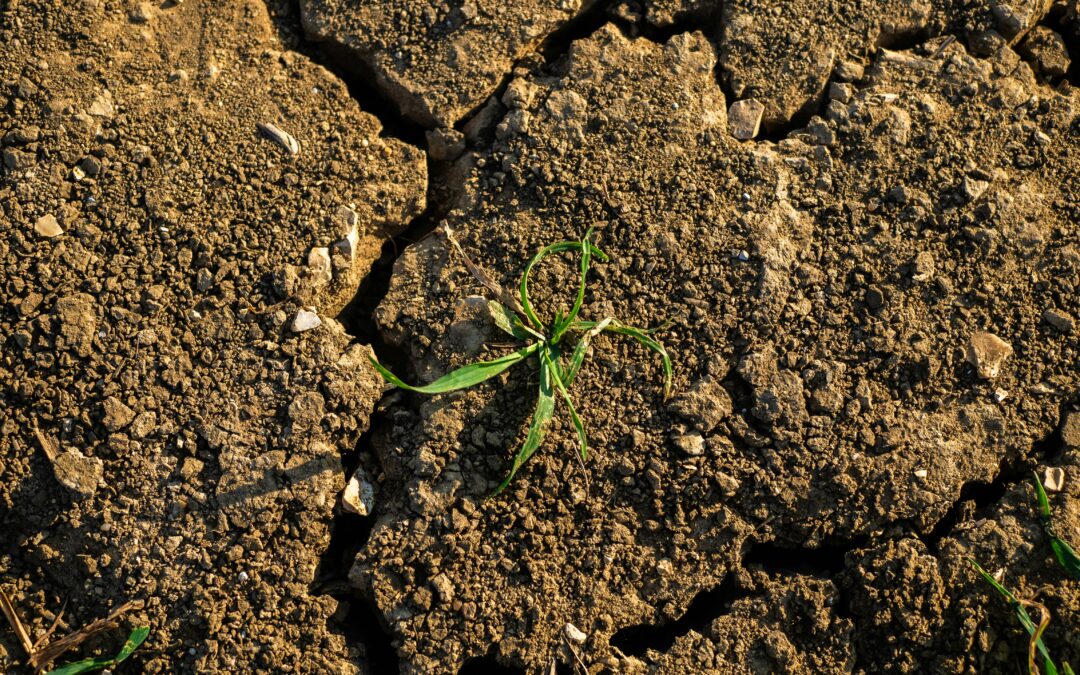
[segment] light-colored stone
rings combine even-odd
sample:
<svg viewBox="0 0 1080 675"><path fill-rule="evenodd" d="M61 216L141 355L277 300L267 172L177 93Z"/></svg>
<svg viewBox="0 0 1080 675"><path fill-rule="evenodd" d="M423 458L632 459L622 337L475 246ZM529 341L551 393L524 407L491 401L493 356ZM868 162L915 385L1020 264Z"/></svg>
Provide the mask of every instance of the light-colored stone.
<svg viewBox="0 0 1080 675"><path fill-rule="evenodd" d="M1043 484L1046 491L1053 493L1060 492L1063 488L1065 480L1065 469L1061 467L1047 467L1044 472Z"/></svg>
<svg viewBox="0 0 1080 675"><path fill-rule="evenodd" d="M583 644L587 639L588 635L571 623L567 623L564 629L564 634L569 641L576 644Z"/></svg>
<svg viewBox="0 0 1080 675"><path fill-rule="evenodd" d="M749 140L755 138L759 133L765 105L752 98L734 102L729 108L728 113L729 130L733 137L740 140Z"/></svg>
<svg viewBox="0 0 1080 675"><path fill-rule="evenodd" d="M102 405L103 411L102 423L108 431L115 432L128 426L135 417L136 413L129 407L117 398L114 395L104 400Z"/></svg>
<svg viewBox="0 0 1080 675"><path fill-rule="evenodd" d="M81 497L91 497L96 491L103 475L103 463L101 459L84 455L81 451L75 448L71 448L59 454L53 462L54 473L58 481L65 487Z"/></svg>
<svg viewBox="0 0 1080 675"><path fill-rule="evenodd" d="M1075 326L1075 321L1073 317L1065 313L1052 309L1048 309L1042 314L1042 319L1057 330L1067 334L1072 332Z"/></svg>
<svg viewBox="0 0 1080 675"><path fill-rule="evenodd" d="M55 216L51 214L46 214L38 219L35 224L35 230L40 237L51 238L58 236L63 233L63 229L59 224Z"/></svg>
<svg viewBox="0 0 1080 675"><path fill-rule="evenodd" d="M369 481L363 469L358 468L350 478L342 494L342 507L347 512L362 516L367 516L373 514L376 493L374 485Z"/></svg>
<svg viewBox="0 0 1080 675"><path fill-rule="evenodd" d="M1010 344L994 334L984 331L980 331L973 334L969 341L966 358L976 369L979 377L983 379L994 379L999 375L1005 362L1012 354L1013 350Z"/></svg>
<svg viewBox="0 0 1080 675"><path fill-rule="evenodd" d="M318 315L313 308L306 308L298 311L291 324L291 330L296 333L303 332L314 329L320 326L322 322Z"/></svg>
<svg viewBox="0 0 1080 675"><path fill-rule="evenodd" d="M311 275L316 288L322 287L328 285L332 279L332 273L330 252L328 247L313 247L309 253L307 262L307 266Z"/></svg>

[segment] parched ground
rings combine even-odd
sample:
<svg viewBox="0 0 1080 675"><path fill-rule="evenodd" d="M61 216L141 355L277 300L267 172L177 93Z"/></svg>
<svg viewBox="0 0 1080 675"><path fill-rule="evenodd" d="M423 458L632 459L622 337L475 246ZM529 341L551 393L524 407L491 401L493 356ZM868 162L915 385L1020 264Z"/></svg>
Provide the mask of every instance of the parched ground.
<svg viewBox="0 0 1080 675"><path fill-rule="evenodd" d="M0 505L0 583L34 633L43 631L66 600L65 625L75 629L132 598L145 601L126 621L151 625L151 638L121 670L156 672L489 672L497 665L532 673L1005 672L1025 667L1028 641L1006 605L969 567L972 557L1054 616L1043 638L1056 659L1080 663L1080 585L1056 565L1036 514L1030 472L1065 478L1050 495L1060 536L1080 543L1080 154L1080 102L1069 52L1079 50L1076 2L598 2L359 2L126 4L86 1L71 7L9 0L0 13L0 216L4 295L0 304ZM591 271L582 318L671 325L658 334L674 360L674 396L665 399L656 355L631 342L600 335L572 392L593 449L582 474L570 420L557 416L543 447L500 497L489 499L523 438L536 394L535 364L523 364L472 390L432 397L387 390L367 359L372 353L411 381L428 382L456 367L509 350L485 309L484 289L444 233L445 223L472 260L510 289L539 247L593 228L610 260ZM533 277L542 316L569 305L577 261L549 258ZM13 670L25 662L17 640L1 635L0 663Z"/></svg>

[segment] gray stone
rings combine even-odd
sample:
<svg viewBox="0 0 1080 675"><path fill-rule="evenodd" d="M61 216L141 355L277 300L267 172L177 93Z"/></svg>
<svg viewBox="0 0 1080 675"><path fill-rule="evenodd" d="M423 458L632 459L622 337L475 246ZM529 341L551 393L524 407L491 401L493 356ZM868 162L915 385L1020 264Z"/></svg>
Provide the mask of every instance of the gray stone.
<svg viewBox="0 0 1080 675"><path fill-rule="evenodd" d="M754 98L736 101L729 107L728 114L729 129L732 136L740 140L750 140L756 137L759 133L765 106Z"/></svg>

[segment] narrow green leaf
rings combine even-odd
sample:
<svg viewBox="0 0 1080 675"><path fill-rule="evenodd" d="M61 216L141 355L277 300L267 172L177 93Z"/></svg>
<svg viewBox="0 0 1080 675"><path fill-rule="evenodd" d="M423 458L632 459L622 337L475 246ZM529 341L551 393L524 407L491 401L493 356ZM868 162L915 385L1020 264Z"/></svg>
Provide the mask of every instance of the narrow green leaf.
<svg viewBox="0 0 1080 675"><path fill-rule="evenodd" d="M1046 675L1057 675L1057 671L1045 646L1041 639L1036 637L1039 628L1013 593L1003 586L979 565L974 559L969 559L970 563L978 573L1006 599L1014 611L1018 620L1025 629L1036 641L1036 646L1039 652L1043 656Z"/></svg>
<svg viewBox="0 0 1080 675"><path fill-rule="evenodd" d="M494 300L489 300L488 305L489 313L493 321L498 328L504 332L520 340L526 340L537 333L527 330L516 313L504 305Z"/></svg>
<svg viewBox="0 0 1080 675"><path fill-rule="evenodd" d="M46 675L75 675L97 671L110 667L114 663L114 659L110 657L99 657L86 659L59 667L49 671Z"/></svg>
<svg viewBox="0 0 1080 675"><path fill-rule="evenodd" d="M552 372L547 358L540 358L540 379L538 399L529 430L523 445L515 457L510 471L504 480L489 498L497 495L507 487L517 472L539 447L554 413L554 398L552 388Z"/></svg>
<svg viewBox="0 0 1080 675"><path fill-rule="evenodd" d="M556 320L551 341L558 344L566 330L577 317L583 304L587 281L587 276L591 261L591 236L593 231L591 227L586 233L581 242L581 250L582 254L580 270L580 281L576 298L569 314L562 320Z"/></svg>
<svg viewBox="0 0 1080 675"><path fill-rule="evenodd" d="M1076 675L1068 662L1062 662L1062 671L1064 675Z"/></svg>
<svg viewBox="0 0 1080 675"><path fill-rule="evenodd" d="M553 359L549 350L546 349L541 351L541 358L547 360L550 368L553 382L564 400L568 408L572 423L577 433L579 440L580 453L582 460L587 459L588 449L588 445L587 438L583 422L579 417L574 406L567 389L558 372L557 362Z"/></svg>
<svg viewBox="0 0 1080 675"><path fill-rule="evenodd" d="M146 639L150 631L149 627L136 627L130 634L120 651L113 657L102 657L90 658L71 663L49 671L46 675L76 675L105 669L120 663L127 659Z"/></svg>
<svg viewBox="0 0 1080 675"><path fill-rule="evenodd" d="M399 388L426 394L436 394L449 392L473 386L498 375L513 365L523 360L535 352L540 347L540 343L535 343L524 348L490 361L480 362L468 365L453 371L425 386L413 386L406 383L380 364L373 357L369 359L378 372L388 381Z"/></svg>
<svg viewBox="0 0 1080 675"><path fill-rule="evenodd" d="M592 338L604 330L614 319L607 318L599 322L594 322L594 325L582 335L577 344L571 357L570 363L562 377L564 383L567 387L571 386L582 366L586 355L587 350Z"/></svg>
<svg viewBox="0 0 1080 675"><path fill-rule="evenodd" d="M147 625L140 627L136 627L131 633L120 651L115 658L115 663L120 663L129 657L148 637L150 629Z"/></svg>
<svg viewBox="0 0 1080 675"><path fill-rule="evenodd" d="M1047 495L1039 477L1037 472L1033 471L1032 474L1035 487L1040 518L1045 522L1049 522L1051 518L1051 512Z"/></svg>
<svg viewBox="0 0 1080 675"><path fill-rule="evenodd" d="M1073 578L1080 579L1080 557L1068 543L1056 535L1052 522L1052 513L1047 494L1037 473L1033 471L1033 480L1036 492L1038 507L1038 513L1044 530L1051 541L1051 547L1060 566Z"/></svg>
<svg viewBox="0 0 1080 675"><path fill-rule="evenodd" d="M1056 536L1051 539L1051 547L1061 567L1065 569L1070 576L1076 579L1080 579L1080 557L1068 543Z"/></svg>
<svg viewBox="0 0 1080 675"><path fill-rule="evenodd" d="M648 331L641 329L620 324L612 321L604 330L629 336L661 356L664 374L664 392L665 398L670 397L673 372L670 358L662 344L658 341L650 337Z"/></svg>
<svg viewBox="0 0 1080 675"><path fill-rule="evenodd" d="M555 253L574 250L581 250L584 244L576 241L562 241L547 246L535 255L526 266L521 279L519 290L523 312L533 328L543 331L544 326L531 306L528 295L528 282L531 271L543 258ZM588 243L589 253L604 261L608 261L608 256L592 244Z"/></svg>

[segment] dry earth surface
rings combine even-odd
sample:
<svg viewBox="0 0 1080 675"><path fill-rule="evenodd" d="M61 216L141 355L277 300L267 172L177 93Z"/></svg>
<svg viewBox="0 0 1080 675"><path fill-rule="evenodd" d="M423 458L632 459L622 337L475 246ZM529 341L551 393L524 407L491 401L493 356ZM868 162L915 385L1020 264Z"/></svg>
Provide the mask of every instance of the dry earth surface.
<svg viewBox="0 0 1080 675"><path fill-rule="evenodd" d="M1080 114L1077 3L1046 0L798 1L627 0L175 2L0 0L0 398L0 584L37 637L66 603L61 630L82 626L130 599L144 602L123 621L150 625L152 638L118 672L542 673L1011 672L1026 661L1027 640L1005 604L970 570L972 557L1054 615L1044 637L1057 659L1080 663L1080 584L1056 566L1035 513L1030 471L1065 474L1051 498L1060 535L1080 543ZM675 362L674 396L665 400L658 360L636 343L598 336L573 392L593 447L583 475L569 420L557 417L544 446L500 497L489 499L525 434L538 375L524 365L474 389L430 398L386 389L367 359L371 353L411 381L428 382L460 365L509 350L486 310L483 288L439 225L449 225L469 257L509 288L538 248L592 228L611 260L592 271L582 318L671 325L659 334ZM548 259L533 282L543 316L570 304L576 260ZM11 631L0 634L0 668L20 673L26 658ZM120 632L92 640L83 651L113 650Z"/></svg>

